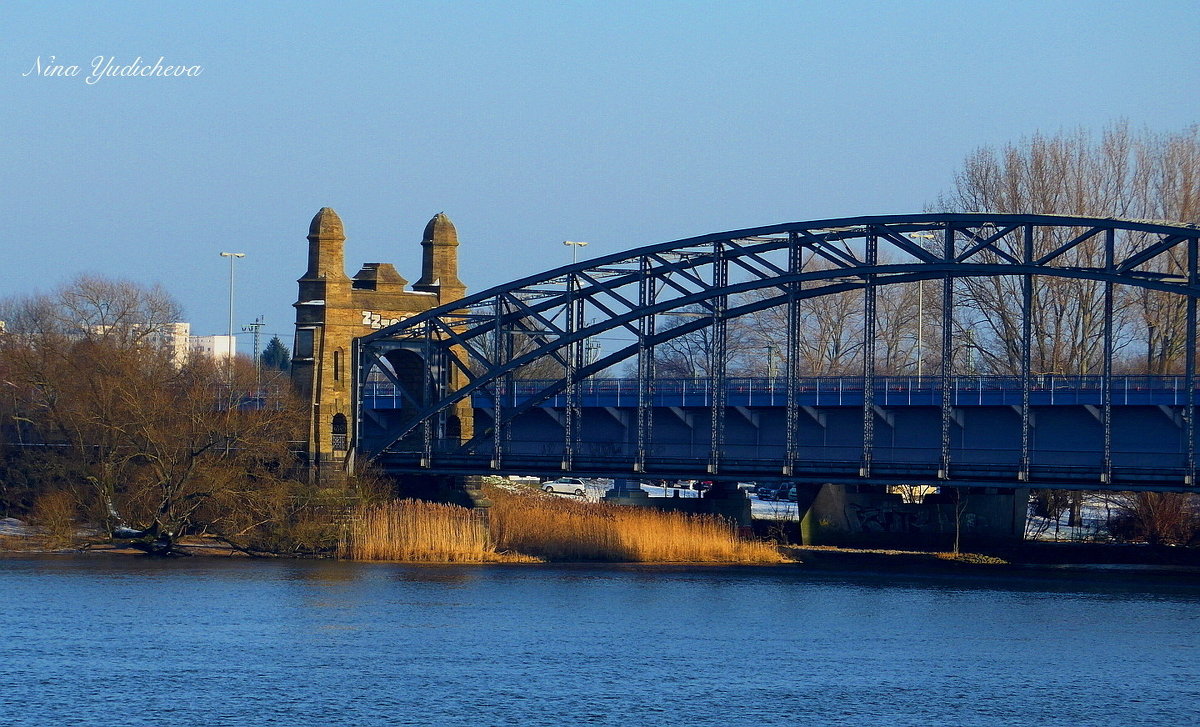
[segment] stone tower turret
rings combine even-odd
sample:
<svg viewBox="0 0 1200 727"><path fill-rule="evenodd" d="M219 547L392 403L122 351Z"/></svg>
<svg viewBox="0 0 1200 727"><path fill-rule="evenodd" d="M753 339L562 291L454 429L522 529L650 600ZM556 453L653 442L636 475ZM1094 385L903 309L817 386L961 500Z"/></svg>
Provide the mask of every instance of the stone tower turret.
<svg viewBox="0 0 1200 727"><path fill-rule="evenodd" d="M429 221L425 228L423 238L422 277L413 286L413 290L437 293L442 303L462 298L465 292L465 285L458 279L457 262L457 248L459 244L455 227L449 218L441 211Z"/></svg>
<svg viewBox="0 0 1200 727"><path fill-rule="evenodd" d="M311 220L308 233L308 268L299 281L299 295L297 303L296 336L293 348L292 379L302 396L311 397L321 384L321 362L324 352L327 307L336 307L348 300L351 282L344 269L344 249L345 235L342 222L334 210L323 206Z"/></svg>
<svg viewBox="0 0 1200 727"><path fill-rule="evenodd" d="M322 207L311 220L307 239L309 243L308 268L303 280L345 279L344 258L344 248L345 236L342 221L332 208Z"/></svg>

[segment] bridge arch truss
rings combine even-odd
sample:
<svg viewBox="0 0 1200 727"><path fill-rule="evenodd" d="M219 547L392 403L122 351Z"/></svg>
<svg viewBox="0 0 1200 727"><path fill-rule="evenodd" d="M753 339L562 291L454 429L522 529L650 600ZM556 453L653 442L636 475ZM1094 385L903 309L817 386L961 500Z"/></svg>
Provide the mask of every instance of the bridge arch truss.
<svg viewBox="0 0 1200 727"><path fill-rule="evenodd" d="M513 420L555 397L563 398L561 470L572 471L580 446L581 382L620 363L636 373L635 448L627 470L644 473L650 463L656 350L673 339L706 330L711 347L711 433L705 469L716 477L722 473L726 409L728 322L777 306L784 311L785 454L777 469L781 477L796 473L797 423L803 413L795 395L800 381L801 300L853 291L862 295L862 448L858 476L871 478L877 408L874 398L877 291L883 286L924 281L941 282L933 310L945 321L956 306L957 279L1006 276L1019 284L1019 326L1011 342L1019 351L1021 453L1019 464L1010 475L1015 484L1030 480L1031 389L1035 291L1040 278L1089 280L1101 285L1101 401L1096 412L1105 433L1098 469L1100 483L1112 483L1112 410L1115 286L1126 286L1183 296L1186 320L1182 462L1172 463L1184 486L1192 485L1196 469L1196 301L1200 294L1200 229L1190 225L1102 218L976 213L853 217L784 224L712 234L648 246L564 266L486 290L423 313L358 340L356 345L358 402L353 445L361 459L406 452L423 468L437 468L438 457L448 453L486 454L488 466L502 472ZM952 481L951 431L955 415L951 391L955 350L952 326L942 325L937 351L942 452L933 477ZM404 413L386 422L372 421L361 405L363 386L382 379L397 387ZM461 438L454 408L480 395L490 400L492 424ZM424 362L423 377L403 376L393 364L402 355ZM507 395L520 378L549 379L520 399ZM598 351L593 340L617 341Z"/></svg>

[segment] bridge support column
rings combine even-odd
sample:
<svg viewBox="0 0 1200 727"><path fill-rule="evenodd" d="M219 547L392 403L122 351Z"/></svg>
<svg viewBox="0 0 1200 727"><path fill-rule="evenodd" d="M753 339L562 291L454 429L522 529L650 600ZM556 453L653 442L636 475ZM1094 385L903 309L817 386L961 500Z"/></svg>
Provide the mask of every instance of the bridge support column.
<svg viewBox="0 0 1200 727"><path fill-rule="evenodd" d="M605 492L604 500L614 504L643 506L649 498L649 494L641 488L639 482L626 479L615 479L612 488Z"/></svg>
<svg viewBox="0 0 1200 727"><path fill-rule="evenodd" d="M339 453L325 453L317 452L309 455L305 469L305 475L309 483L323 487L341 487L346 483L348 475L345 458Z"/></svg>
<svg viewBox="0 0 1200 727"><path fill-rule="evenodd" d="M962 488L961 501L945 486L942 493L931 493L919 502L888 492L886 487L824 484L814 496L809 507L800 504L800 534L804 545L834 545L854 547L890 547L908 549L951 549L957 524L960 529L963 549L995 546L1009 546L1023 541L1029 489L1023 488Z"/></svg>
<svg viewBox="0 0 1200 727"><path fill-rule="evenodd" d="M477 476L429 475L400 475L395 478L394 494L400 498L409 498L458 505L475 511L478 517L486 523L488 510L493 503L483 494L481 487L482 478Z"/></svg>
<svg viewBox="0 0 1200 727"><path fill-rule="evenodd" d="M718 483L702 495L701 500L708 504L704 512L721 516L733 522L740 527L747 528L751 526L751 504L747 494L733 483Z"/></svg>

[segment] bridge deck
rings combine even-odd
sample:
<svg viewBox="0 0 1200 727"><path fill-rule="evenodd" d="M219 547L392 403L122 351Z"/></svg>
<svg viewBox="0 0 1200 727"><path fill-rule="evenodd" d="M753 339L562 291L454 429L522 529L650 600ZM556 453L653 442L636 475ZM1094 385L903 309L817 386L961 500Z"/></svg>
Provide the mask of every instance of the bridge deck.
<svg viewBox="0 0 1200 727"><path fill-rule="evenodd" d="M864 380L858 377L807 378L796 383L796 403L808 409L796 426L789 474L782 465L788 458L785 437L786 382L778 378L729 378L724 442L716 459L711 445L712 389L709 380L655 380L651 405L654 409L640 462L635 427L638 396L636 379L591 379L580 385L579 438L570 454L570 471L597 476L653 478L783 479L812 482L930 484L999 487L1037 486L1076 489L1190 490L1184 418L1189 400L1182 376L1114 376L1109 396L1113 409L1107 464L1105 460L1102 377L1045 376L1031 379L1029 459L1022 465L1021 380L1014 377L954 377L950 382L951 404L962 413L954 418L946 447L942 446L940 378L890 377L875 380L873 401L880 412L869 447L863 438ZM501 396L501 407L510 408L538 397L545 400L513 421L497 458L492 436L466 452L455 439L434 437L426 453L420 437L396 443L380 460L390 470L471 474L488 471L548 475L561 472L565 449L562 409L568 405L568 395L538 396L552 381L517 380ZM363 393L368 416L384 421L403 415L400 397L389 384L370 384ZM495 394L484 392L473 396L477 433L490 429Z"/></svg>

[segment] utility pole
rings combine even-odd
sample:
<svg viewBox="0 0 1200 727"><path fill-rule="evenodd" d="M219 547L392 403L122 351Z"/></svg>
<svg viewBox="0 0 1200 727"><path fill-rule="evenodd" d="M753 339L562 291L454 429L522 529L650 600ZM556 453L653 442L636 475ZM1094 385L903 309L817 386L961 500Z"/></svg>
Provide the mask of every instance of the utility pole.
<svg viewBox="0 0 1200 727"><path fill-rule="evenodd" d="M256 396L258 395L258 391L260 379L260 369L261 365L260 356L260 331L264 324L264 317L260 315L256 318L254 323L242 326L242 331L252 333L253 337L253 351L255 371L255 380Z"/></svg>

